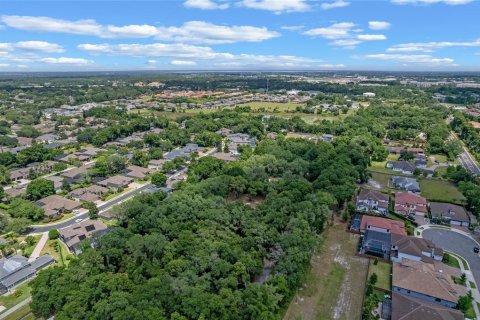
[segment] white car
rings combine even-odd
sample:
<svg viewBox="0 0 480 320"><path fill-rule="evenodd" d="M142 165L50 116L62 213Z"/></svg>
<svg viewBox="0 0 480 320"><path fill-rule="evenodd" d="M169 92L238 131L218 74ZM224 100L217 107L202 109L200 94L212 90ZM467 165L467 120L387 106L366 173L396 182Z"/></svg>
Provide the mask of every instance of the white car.
<svg viewBox="0 0 480 320"><path fill-rule="evenodd" d="M84 220L82 219L78 218L80 219L76 219L75 222L78 223Z"/></svg>

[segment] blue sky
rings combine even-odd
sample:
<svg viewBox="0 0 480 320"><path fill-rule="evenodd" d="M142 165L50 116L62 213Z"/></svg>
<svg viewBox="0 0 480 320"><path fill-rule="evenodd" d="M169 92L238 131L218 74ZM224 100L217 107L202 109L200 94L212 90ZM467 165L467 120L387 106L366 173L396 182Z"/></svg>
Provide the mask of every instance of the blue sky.
<svg viewBox="0 0 480 320"><path fill-rule="evenodd" d="M305 0L183 0L161 1L18 1L2 1L0 8L0 71L80 71L103 70L401 70L459 70L480 70L480 1L470 0L386 0L366 1L344 0L317 1Z"/></svg>

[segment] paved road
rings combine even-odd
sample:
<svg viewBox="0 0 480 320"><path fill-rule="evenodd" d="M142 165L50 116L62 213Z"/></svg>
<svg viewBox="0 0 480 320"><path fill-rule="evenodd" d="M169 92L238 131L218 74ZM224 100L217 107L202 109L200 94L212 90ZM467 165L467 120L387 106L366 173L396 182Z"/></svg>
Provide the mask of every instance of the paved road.
<svg viewBox="0 0 480 320"><path fill-rule="evenodd" d="M463 141L459 139L455 132L452 131L449 140L456 140L460 141L464 150L464 152L458 155L457 159L458 159L461 164L463 168L475 175L480 176L480 169L477 163L471 154Z"/></svg>
<svg viewBox="0 0 480 320"><path fill-rule="evenodd" d="M119 204L131 198L137 194L141 192L145 191L155 186L151 183L147 183L132 191L119 196L97 207L101 213L110 209L114 206ZM73 224L78 219L88 219L88 211L81 214L76 215L75 218L57 224L44 226L33 226L28 229L27 234L47 232L52 229L61 229L69 226ZM167 186L171 186L175 182L176 178L185 174L188 170L188 166L175 173L168 175ZM217 152L215 148L202 155L201 157L210 156Z"/></svg>
<svg viewBox="0 0 480 320"><path fill-rule="evenodd" d="M28 304L33 300L31 299L33 298L29 297L28 298L22 301L16 305L2 313L1 315L0 313L0 319L4 319L5 318L12 313L16 311L22 307Z"/></svg>
<svg viewBox="0 0 480 320"><path fill-rule="evenodd" d="M471 270L476 282L480 284L480 256L473 252L473 248L479 245L472 239L457 232L451 231L447 229L431 228L423 231L422 237L430 240L443 249L453 252L467 260L470 266Z"/></svg>

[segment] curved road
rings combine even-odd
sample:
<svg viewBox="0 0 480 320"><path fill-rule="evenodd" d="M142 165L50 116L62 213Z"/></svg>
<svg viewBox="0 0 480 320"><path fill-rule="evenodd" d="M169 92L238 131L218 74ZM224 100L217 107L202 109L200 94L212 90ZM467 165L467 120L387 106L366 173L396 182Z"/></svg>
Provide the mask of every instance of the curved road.
<svg viewBox="0 0 480 320"><path fill-rule="evenodd" d="M472 251L474 247L479 247L478 243L469 237L461 234L457 232L446 229L432 228L423 230L422 237L431 241L440 247L448 251L450 251L464 258L469 264L472 273L477 283L480 283L480 256Z"/></svg>

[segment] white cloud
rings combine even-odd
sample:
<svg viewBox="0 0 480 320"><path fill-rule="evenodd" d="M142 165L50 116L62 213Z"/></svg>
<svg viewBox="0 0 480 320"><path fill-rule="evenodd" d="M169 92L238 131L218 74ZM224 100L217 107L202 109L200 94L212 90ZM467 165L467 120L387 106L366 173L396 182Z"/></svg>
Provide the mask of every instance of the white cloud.
<svg viewBox="0 0 480 320"><path fill-rule="evenodd" d="M329 2L331 3L325 2L320 5L323 10L327 10L337 8L345 7L350 5L350 3L342 0L337 0L339 1Z"/></svg>
<svg viewBox="0 0 480 320"><path fill-rule="evenodd" d="M153 65L157 63L157 60L151 59L147 61L147 64Z"/></svg>
<svg viewBox="0 0 480 320"><path fill-rule="evenodd" d="M38 61L50 64L75 65L78 66L93 64L93 62L94 61L81 58L75 58L61 57L57 58L50 57L46 58L43 58Z"/></svg>
<svg viewBox="0 0 480 320"><path fill-rule="evenodd" d="M333 69L339 68L343 68L346 66L343 64L320 64L319 66L322 68Z"/></svg>
<svg viewBox="0 0 480 320"><path fill-rule="evenodd" d="M364 58L378 60L390 60L399 62L404 63L425 64L436 65L440 65L455 66L453 59L449 58L436 58L429 55L424 54L420 55L398 54L385 54L370 54L361 57Z"/></svg>
<svg viewBox="0 0 480 320"><path fill-rule="evenodd" d="M301 25L296 25L292 26L282 26L281 28L282 30L293 31L297 31L301 30L305 28L305 26Z"/></svg>
<svg viewBox="0 0 480 320"><path fill-rule="evenodd" d="M372 41L385 40L387 39L385 35L379 34L359 34L361 35L357 35L357 39L363 41Z"/></svg>
<svg viewBox="0 0 480 320"><path fill-rule="evenodd" d="M393 3L398 4L404 5L408 4L417 5L427 5L441 3L448 5L462 5L467 4L471 2L473 2L473 0L392 0Z"/></svg>
<svg viewBox="0 0 480 320"><path fill-rule="evenodd" d="M310 10L310 6L308 4L305 0L243 0L237 4L243 7L254 9L271 11L277 14L288 12L302 12Z"/></svg>
<svg viewBox="0 0 480 320"><path fill-rule="evenodd" d="M19 41L21 42L9 43L0 43L0 50L8 51L12 51L16 49L28 51L34 51L54 53L60 53L65 51L62 46L58 44L41 41Z"/></svg>
<svg viewBox="0 0 480 320"><path fill-rule="evenodd" d="M384 30L389 29L391 25L389 22L381 21L369 21L368 24L370 29L373 30Z"/></svg>
<svg viewBox="0 0 480 320"><path fill-rule="evenodd" d="M305 35L314 36L319 36L328 39L334 39L345 38L350 37L350 33L355 24L350 22L344 22L340 23L335 23L328 27L316 28L308 30L304 32Z"/></svg>
<svg viewBox="0 0 480 320"><path fill-rule="evenodd" d="M353 49L359 44L363 42L358 40L352 39L339 39L341 40L336 40L330 43L330 45L344 47L342 48L349 49Z"/></svg>
<svg viewBox="0 0 480 320"><path fill-rule="evenodd" d="M194 61L178 60L172 60L170 63L170 64L180 66L190 66L198 64Z"/></svg>
<svg viewBox="0 0 480 320"><path fill-rule="evenodd" d="M229 3L218 3L214 1L210 0L187 0L184 2L184 6L188 8L192 8L205 10L226 9L229 7Z"/></svg>
<svg viewBox="0 0 480 320"><path fill-rule="evenodd" d="M156 43L152 44L82 44L77 47L94 55L105 54L138 57L146 57L150 58L165 57L180 61L193 61L198 64L213 63L215 65L232 66L236 64L246 67L267 68L267 67L278 68L291 68L300 67L317 66L321 61L314 59L296 56L282 55L235 54L224 52L217 52L209 47L172 43L168 44L162 43Z"/></svg>
<svg viewBox="0 0 480 320"><path fill-rule="evenodd" d="M164 26L158 27L150 25L124 25L126 26L101 25L93 20L86 20L70 21L44 17L22 16L1 16L1 20L9 26L16 29L31 31L41 31L96 36L102 38L147 38L154 37L160 40L175 41L197 43L207 43L212 44L242 42L257 42L267 40L281 35L277 32L268 30L266 27L242 26L231 26L217 25L203 21L193 21L185 22L181 27L166 27Z"/></svg>
<svg viewBox="0 0 480 320"><path fill-rule="evenodd" d="M0 68L4 68L10 66L9 64L1 63L0 64Z"/></svg>
<svg viewBox="0 0 480 320"><path fill-rule="evenodd" d="M192 21L184 23L181 27L159 27L157 38L159 40L171 40L181 42L215 44L241 42L258 42L281 36L278 32L268 30L266 27L240 26L227 26L217 25L202 21Z"/></svg>
<svg viewBox="0 0 480 320"><path fill-rule="evenodd" d="M447 42L449 41L440 42L408 43L395 45L387 49L387 52L412 52L416 51L423 52L432 52L438 49L452 47L480 47L480 39L470 42Z"/></svg>

